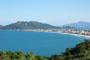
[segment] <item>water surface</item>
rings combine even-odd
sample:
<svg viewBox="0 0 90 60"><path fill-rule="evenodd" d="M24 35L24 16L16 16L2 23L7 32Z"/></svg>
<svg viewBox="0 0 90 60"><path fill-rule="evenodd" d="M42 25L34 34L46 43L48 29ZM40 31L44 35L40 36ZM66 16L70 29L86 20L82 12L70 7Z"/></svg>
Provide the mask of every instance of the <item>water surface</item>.
<svg viewBox="0 0 90 60"><path fill-rule="evenodd" d="M49 56L53 54L59 54L64 51L65 51L66 48L70 48L73 47L78 43L79 43L84 40L84 38L76 36L75 36L68 34L60 34L54 33L40 32L31 32L17 31L5 31L1 30L0 33L0 50L5 51L10 50L11 51L15 51L20 50L18 51L26 52L31 51L35 53L35 55L38 55Z"/></svg>

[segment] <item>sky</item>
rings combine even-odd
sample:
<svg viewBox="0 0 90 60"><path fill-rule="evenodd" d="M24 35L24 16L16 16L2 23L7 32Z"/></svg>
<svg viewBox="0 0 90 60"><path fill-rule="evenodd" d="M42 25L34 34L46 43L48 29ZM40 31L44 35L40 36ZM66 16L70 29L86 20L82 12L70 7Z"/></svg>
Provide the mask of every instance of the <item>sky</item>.
<svg viewBox="0 0 90 60"><path fill-rule="evenodd" d="M36 21L50 24L59 26L62 25L76 22L81 21L83 21L90 22L90 0L0 0L0 25L5 25L16 22L17 21Z"/></svg>

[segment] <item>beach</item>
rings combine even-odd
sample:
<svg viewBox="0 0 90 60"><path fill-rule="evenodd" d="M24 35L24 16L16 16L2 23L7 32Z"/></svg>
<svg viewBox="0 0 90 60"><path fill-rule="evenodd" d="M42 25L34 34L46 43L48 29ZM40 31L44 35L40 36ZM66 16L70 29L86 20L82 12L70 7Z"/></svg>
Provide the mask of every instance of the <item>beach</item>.
<svg viewBox="0 0 90 60"><path fill-rule="evenodd" d="M70 34L76 36L82 37L88 39L90 39L90 36L86 35L77 34L67 33L62 33L62 32L59 34Z"/></svg>

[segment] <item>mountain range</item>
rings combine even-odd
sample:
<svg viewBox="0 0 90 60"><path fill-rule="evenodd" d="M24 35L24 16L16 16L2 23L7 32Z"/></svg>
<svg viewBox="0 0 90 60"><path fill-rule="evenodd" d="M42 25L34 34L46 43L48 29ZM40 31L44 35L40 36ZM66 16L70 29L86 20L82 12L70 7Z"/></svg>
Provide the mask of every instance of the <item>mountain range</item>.
<svg viewBox="0 0 90 60"><path fill-rule="evenodd" d="M70 29L83 30L90 30L90 23L89 22L79 21L79 22L68 24L61 26L61 27L65 28Z"/></svg>
<svg viewBox="0 0 90 60"><path fill-rule="evenodd" d="M58 27L50 25L51 24L42 23L34 21L26 22L28 21L19 21L15 23L14 23L1 27L1 29L7 30L5 29L11 30L21 29L19 30L27 29L57 29Z"/></svg>
<svg viewBox="0 0 90 60"><path fill-rule="evenodd" d="M0 29L1 28L4 26L0 25Z"/></svg>
<svg viewBox="0 0 90 60"><path fill-rule="evenodd" d="M49 25L51 24L42 23L34 21L26 22L28 21L19 21L15 23L14 23L4 26L0 25L0 29L8 30L12 30L21 29L19 30L28 29L67 29L80 30L90 30L90 23L88 22L81 21L79 22L68 24L62 26L56 27L58 26Z"/></svg>

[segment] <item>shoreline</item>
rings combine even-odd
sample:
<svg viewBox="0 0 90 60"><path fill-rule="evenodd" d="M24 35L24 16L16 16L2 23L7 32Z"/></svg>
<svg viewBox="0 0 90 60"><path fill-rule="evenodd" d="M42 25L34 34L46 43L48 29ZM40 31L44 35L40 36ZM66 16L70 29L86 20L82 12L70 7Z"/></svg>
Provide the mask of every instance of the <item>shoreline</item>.
<svg viewBox="0 0 90 60"><path fill-rule="evenodd" d="M69 34L75 36L84 37L82 38L90 39L90 36L86 35L76 34L70 33L58 32L48 32L49 33L53 33L64 34ZM20 31L31 32L46 32L48 31L32 31L20 30L8 30L11 31ZM4 29L4 31L5 31L5 30Z"/></svg>
<svg viewBox="0 0 90 60"><path fill-rule="evenodd" d="M81 35L82 34L64 33L64 32L48 32L48 33L57 33L57 34L69 34L74 36L82 37L86 39L90 39L90 36L87 35ZM37 31L37 32L42 32L42 31ZM43 31L43 32L45 32ZM34 32L34 31L33 31Z"/></svg>
<svg viewBox="0 0 90 60"><path fill-rule="evenodd" d="M82 37L86 39L90 39L90 36L86 35L76 34L70 33L58 32L47 32L49 33L53 33L64 34L69 34L75 36Z"/></svg>
<svg viewBox="0 0 90 60"><path fill-rule="evenodd" d="M60 34L69 34L75 36L84 37L82 38L90 39L90 36L86 35L77 34L67 33L63 33L63 32Z"/></svg>

